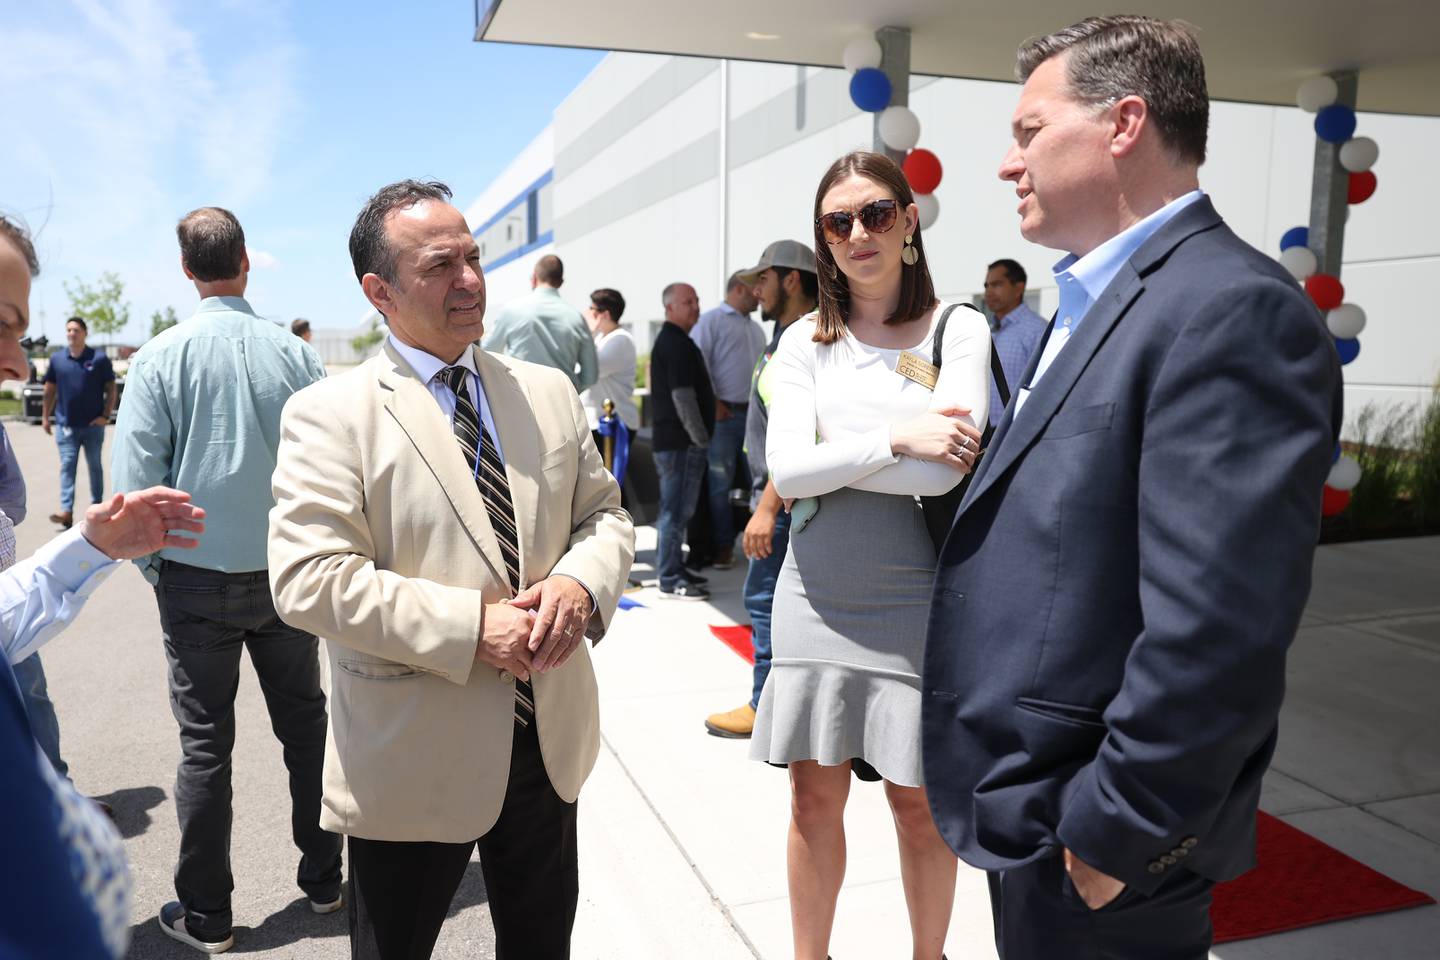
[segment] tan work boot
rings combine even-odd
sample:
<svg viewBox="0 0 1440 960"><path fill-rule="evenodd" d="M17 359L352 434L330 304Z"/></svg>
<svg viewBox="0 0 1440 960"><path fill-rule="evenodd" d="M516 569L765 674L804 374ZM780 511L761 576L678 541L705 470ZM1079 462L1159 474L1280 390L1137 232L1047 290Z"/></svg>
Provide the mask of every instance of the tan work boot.
<svg viewBox="0 0 1440 960"><path fill-rule="evenodd" d="M711 715L705 722L706 729L713 736L735 739L746 739L751 737L757 712L748 704L730 711Z"/></svg>
<svg viewBox="0 0 1440 960"><path fill-rule="evenodd" d="M60 511L49 516L49 520L65 529L69 529L73 524L73 513L70 511Z"/></svg>

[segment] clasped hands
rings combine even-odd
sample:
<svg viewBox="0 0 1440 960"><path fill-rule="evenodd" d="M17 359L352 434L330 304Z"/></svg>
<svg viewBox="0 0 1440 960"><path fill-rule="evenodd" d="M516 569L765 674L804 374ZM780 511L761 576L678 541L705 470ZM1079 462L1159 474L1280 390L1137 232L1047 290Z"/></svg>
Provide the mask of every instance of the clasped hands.
<svg viewBox="0 0 1440 960"><path fill-rule="evenodd" d="M967 474L972 470L981 453L982 432L967 420L971 410L957 405L951 405L894 425L891 430L891 453L944 464Z"/></svg>
<svg viewBox="0 0 1440 960"><path fill-rule="evenodd" d="M529 680L532 673L542 673L563 666L582 642L593 611L590 593L574 577L553 575L530 586L508 601L486 605L484 623L476 655L478 659L509 672L521 680Z"/></svg>

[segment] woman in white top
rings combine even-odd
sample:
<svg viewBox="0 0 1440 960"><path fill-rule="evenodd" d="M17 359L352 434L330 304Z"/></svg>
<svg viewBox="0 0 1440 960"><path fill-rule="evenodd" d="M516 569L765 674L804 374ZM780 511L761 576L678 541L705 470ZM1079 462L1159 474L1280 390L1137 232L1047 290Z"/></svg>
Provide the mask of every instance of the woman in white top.
<svg viewBox="0 0 1440 960"><path fill-rule="evenodd" d="M936 554L916 497L948 493L973 466L988 405L989 330L979 312L961 308L948 317L937 380L931 363L934 327L945 306L935 298L911 192L899 167L882 155L860 152L836 160L820 182L815 203L819 307L784 336L774 357L767 460L778 493L794 503L789 551L776 585L772 625L773 660L752 736L752 758L789 765L793 800L788 852L789 886L796 958L825 958L845 863L843 816L852 771L862 779L883 779L896 826L916 960L940 958L953 903L957 862L932 822L920 775L921 672Z"/></svg>
<svg viewBox="0 0 1440 960"><path fill-rule="evenodd" d="M616 414L633 436L638 426L638 412L634 397L637 353L635 343L630 333L618 326L625 307L624 297L615 289L601 288L591 293L591 305L586 310L587 323L595 340L598 362L598 377L596 382L581 393L581 400L592 432L600 449L604 449L598 431L599 420L604 414L604 404L607 399L614 403Z"/></svg>

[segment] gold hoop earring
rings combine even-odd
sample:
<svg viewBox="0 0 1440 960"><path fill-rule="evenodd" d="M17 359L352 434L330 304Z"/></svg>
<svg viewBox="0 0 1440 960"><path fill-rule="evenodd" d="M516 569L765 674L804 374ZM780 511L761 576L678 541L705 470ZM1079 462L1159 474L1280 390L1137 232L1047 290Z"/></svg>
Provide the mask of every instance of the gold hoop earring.
<svg viewBox="0 0 1440 960"><path fill-rule="evenodd" d="M901 258L904 263L908 266L913 266L919 261L919 255L918 251L913 245L913 235L907 234L905 238L905 245L902 249Z"/></svg>

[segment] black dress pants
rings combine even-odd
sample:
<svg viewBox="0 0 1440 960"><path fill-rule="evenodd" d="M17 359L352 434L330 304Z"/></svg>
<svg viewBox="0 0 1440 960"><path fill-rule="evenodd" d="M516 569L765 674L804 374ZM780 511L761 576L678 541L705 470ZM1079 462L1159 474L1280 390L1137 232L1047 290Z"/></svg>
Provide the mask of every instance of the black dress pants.
<svg viewBox="0 0 1440 960"><path fill-rule="evenodd" d="M349 917L353 960L428 960L473 851L477 844L496 938L496 960L568 960L578 897L576 804L564 802L555 792L545 771L533 722L523 729L516 725L508 785L501 813L493 828L478 840L462 843L380 841L349 837L350 900Z"/></svg>
<svg viewBox="0 0 1440 960"><path fill-rule="evenodd" d="M1209 913L1213 883L1179 866L1172 869L1154 894L1148 897L1128 888L1099 910L1091 910L1077 892L1058 854L1015 869L988 874L998 955L1005 960L1206 960L1213 935Z"/></svg>

